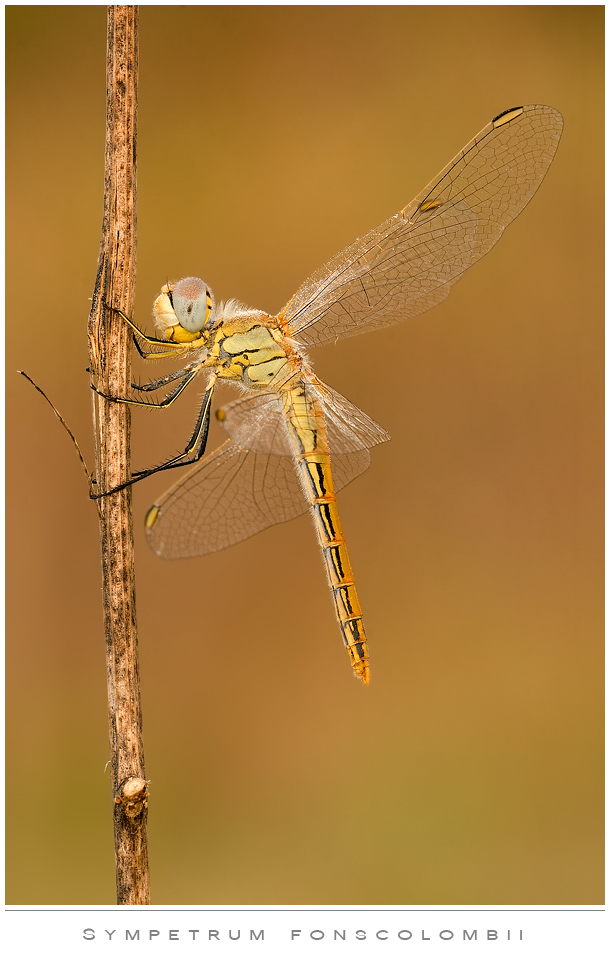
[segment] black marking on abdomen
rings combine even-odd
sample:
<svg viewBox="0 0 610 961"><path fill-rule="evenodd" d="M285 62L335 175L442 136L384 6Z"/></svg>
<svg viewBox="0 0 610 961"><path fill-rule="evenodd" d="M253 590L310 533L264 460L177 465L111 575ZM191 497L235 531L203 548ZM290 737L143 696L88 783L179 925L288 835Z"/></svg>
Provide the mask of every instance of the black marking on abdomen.
<svg viewBox="0 0 610 961"><path fill-rule="evenodd" d="M345 646L349 647L354 646L361 658L365 656L364 646L365 641L364 630L361 616L341 623L341 627L344 635Z"/></svg>
<svg viewBox="0 0 610 961"><path fill-rule="evenodd" d="M338 546L331 546L324 549L324 552L327 558L327 561L334 571L336 577L339 582L343 581L345 578L345 574L342 563L339 544Z"/></svg>
<svg viewBox="0 0 610 961"><path fill-rule="evenodd" d="M328 541L335 541L337 533L333 524L329 503L315 504L313 509L315 510L320 522Z"/></svg>
<svg viewBox="0 0 610 961"><path fill-rule="evenodd" d="M321 500L328 496L329 491L326 485L326 477L323 466L317 461L312 461L304 460L301 465L301 473L307 483L312 501Z"/></svg>
<svg viewBox="0 0 610 961"><path fill-rule="evenodd" d="M311 488L312 498L325 498L328 494L328 490L326 486L326 478L322 463L318 462L304 461L304 471Z"/></svg>
<svg viewBox="0 0 610 961"><path fill-rule="evenodd" d="M353 584L348 585L342 585L333 589L333 590L338 611L340 606L346 615L355 615L350 596L350 590L353 586Z"/></svg>
<svg viewBox="0 0 610 961"><path fill-rule="evenodd" d="M306 449L305 447L299 431L295 425L289 421L288 425L295 439L300 454L306 455L315 453L317 449L317 429L313 428L305 428L305 430L312 435L312 445L311 449Z"/></svg>

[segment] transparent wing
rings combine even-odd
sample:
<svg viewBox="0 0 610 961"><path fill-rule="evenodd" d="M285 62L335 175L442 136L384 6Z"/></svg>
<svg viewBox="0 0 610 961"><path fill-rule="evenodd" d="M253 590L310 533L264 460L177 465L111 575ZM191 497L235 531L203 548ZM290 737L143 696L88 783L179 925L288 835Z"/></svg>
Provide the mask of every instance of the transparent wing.
<svg viewBox="0 0 610 961"><path fill-rule="evenodd" d="M180 558L207 554L231 546L275 524L287 521L308 511L309 507L298 480L291 457L243 449L228 441L179 480L157 503L158 515L153 527L147 529L148 543L156 553L166 558ZM366 470L371 460L367 450L336 455L333 461L333 477L337 491Z"/></svg>
<svg viewBox="0 0 610 961"><path fill-rule="evenodd" d="M563 125L561 114L549 106L533 105L506 110L487 125L407 207L351 245L309 277L278 316L287 334L296 335L302 345L315 346L383 327L423 313L443 301L463 272L492 248L508 224L522 211L540 184L556 152Z"/></svg>
<svg viewBox="0 0 610 961"><path fill-rule="evenodd" d="M274 393L260 393L235 401L218 411L217 416L230 438L241 447L256 451L291 456L292 452L278 395ZM316 379L313 383L304 383L305 389L321 401L325 416L329 448L333 461L333 477L335 472L334 461L337 455L366 449L391 439L389 434L366 414L339 393Z"/></svg>
<svg viewBox="0 0 610 961"><path fill-rule="evenodd" d="M316 379L313 389L322 403L326 422L329 450L333 458L333 465L337 454L368 449L391 439L389 434L369 416L332 388ZM333 477L335 471L333 466Z"/></svg>
<svg viewBox="0 0 610 961"><path fill-rule="evenodd" d="M216 416L231 440L244 449L291 457L291 449L279 398L276 393L258 392L233 402L218 410Z"/></svg>

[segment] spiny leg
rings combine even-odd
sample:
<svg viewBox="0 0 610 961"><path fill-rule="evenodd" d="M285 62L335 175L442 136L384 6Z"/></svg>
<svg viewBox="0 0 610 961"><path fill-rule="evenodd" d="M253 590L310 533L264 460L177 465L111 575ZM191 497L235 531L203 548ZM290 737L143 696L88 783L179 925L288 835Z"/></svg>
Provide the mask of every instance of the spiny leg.
<svg viewBox="0 0 610 961"><path fill-rule="evenodd" d="M143 359L162 359L168 357L175 357L195 348L203 346L203 341L193 341L183 344L174 344L165 339L151 337L146 334L125 314L119 309L112 306L104 302L104 307L117 313L128 325L136 336L133 337L134 343L138 352ZM163 351L153 351L149 352L142 349L138 341L138 337L148 344L165 348Z"/></svg>
<svg viewBox="0 0 610 961"><path fill-rule="evenodd" d="M214 387L213 383L207 388L191 438L183 451L161 465L141 471L135 471L130 479L106 491L89 495L93 500L117 492L160 471L189 465L198 462L205 452L209 428L211 406Z"/></svg>
<svg viewBox="0 0 610 961"><path fill-rule="evenodd" d="M197 362L163 377L145 384L132 383L132 388L141 391L154 391L176 380L180 377L187 374L194 367Z"/></svg>
<svg viewBox="0 0 610 961"><path fill-rule="evenodd" d="M122 403L149 408L163 409L169 407L182 393L204 366L202 361L176 373L176 375L171 375L167 378L161 378L160 381L141 387L136 387L136 389L145 390L155 390L155 385L162 386L164 380L168 383L180 376L184 374L178 386L168 393L162 401L158 402L148 402L130 398L116 397L105 394L92 384L92 388L98 395L115 402Z"/></svg>
<svg viewBox="0 0 610 961"><path fill-rule="evenodd" d="M143 471L134 471L134 477L140 479L151 474L174 467L187 465L199 461L204 454L208 435L212 400L214 388L213 382L208 388L204 396L193 432L183 452L170 459L163 464Z"/></svg>

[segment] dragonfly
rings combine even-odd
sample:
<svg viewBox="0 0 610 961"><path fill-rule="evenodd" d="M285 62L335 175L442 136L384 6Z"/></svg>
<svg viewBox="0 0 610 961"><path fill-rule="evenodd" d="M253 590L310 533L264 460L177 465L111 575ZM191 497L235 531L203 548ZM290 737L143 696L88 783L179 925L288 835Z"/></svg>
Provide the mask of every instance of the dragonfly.
<svg viewBox="0 0 610 961"><path fill-rule="evenodd" d="M159 403L135 396L111 399L147 407L168 408L200 374L208 379L194 430L184 451L162 464L136 473L114 491L168 468L193 465L146 513L145 525L149 546L163 558L184 558L220 551L274 525L311 511L342 636L355 676L368 685L370 676L368 645L354 578L337 509L336 494L369 467L372 447L390 439L386 431L347 399L316 377L307 350L347 337L376 332L440 305L465 271L488 252L537 191L555 155L563 127L562 115L550 106L532 105L509 108L490 121L408 205L330 260L307 279L276 317L233 300L217 303L205 281L192 277L164 285L152 311L160 337L149 336L118 310L132 330L135 345L143 359L192 358L181 370L133 388L145 393L176 384ZM217 417L228 437L217 450L205 457L214 388L224 380L243 388L241 397L216 411Z"/></svg>

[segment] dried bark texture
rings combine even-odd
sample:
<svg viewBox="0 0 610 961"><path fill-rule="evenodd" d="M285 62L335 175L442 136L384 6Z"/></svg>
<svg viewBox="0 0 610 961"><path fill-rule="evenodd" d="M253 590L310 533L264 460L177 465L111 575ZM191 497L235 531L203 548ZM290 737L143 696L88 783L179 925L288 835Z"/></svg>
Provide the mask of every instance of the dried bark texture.
<svg viewBox="0 0 610 961"><path fill-rule="evenodd" d="M146 904L150 902L146 826L147 808L139 681L135 597L135 579L130 487L97 501L100 518L112 789L114 801L114 829L118 904ZM130 362L130 333L117 313L103 309L104 302L132 315L136 266L136 139L138 50L137 46L138 6L109 6L108 11L107 76L107 113L103 229L93 303L88 325L91 371L99 390L111 396L128 396L131 381ZM129 477L130 407L94 395L97 491L109 490Z"/></svg>

